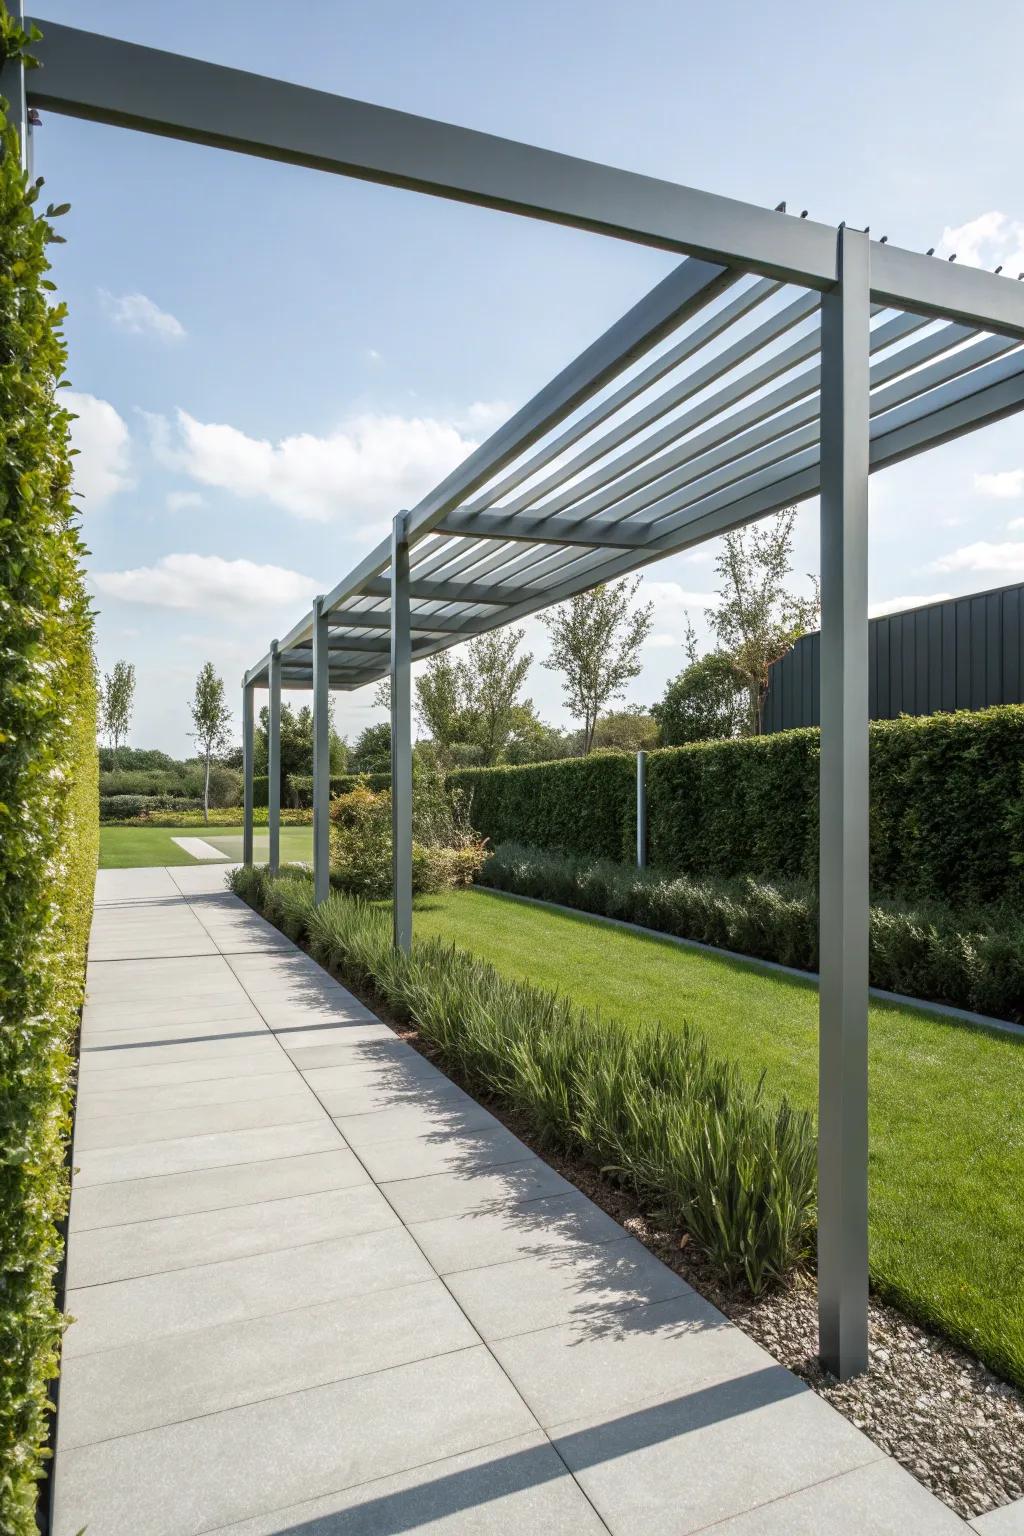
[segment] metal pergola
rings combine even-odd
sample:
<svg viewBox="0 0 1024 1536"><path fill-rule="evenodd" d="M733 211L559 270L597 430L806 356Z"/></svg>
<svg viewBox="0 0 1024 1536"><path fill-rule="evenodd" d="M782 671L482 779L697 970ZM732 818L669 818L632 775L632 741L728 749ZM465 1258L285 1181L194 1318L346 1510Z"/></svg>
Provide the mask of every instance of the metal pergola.
<svg viewBox="0 0 1024 1536"><path fill-rule="evenodd" d="M244 677L245 862L252 862L255 689L268 688L270 864L279 865L281 689L312 689L315 722L314 877L318 901L328 892L328 694L391 676L394 942L408 948L412 937L411 662L817 494L821 499L821 777L818 1281L821 1356L836 1376L853 1376L867 1364L868 681L867 676L868 475L879 469L1024 408L1024 287L1007 278L897 248L852 228L829 226L442 123L43 21L39 72L9 71L3 88L21 107L24 144L30 108L46 109L557 222L678 253L683 262L411 510L397 511L391 534L257 662Z"/></svg>

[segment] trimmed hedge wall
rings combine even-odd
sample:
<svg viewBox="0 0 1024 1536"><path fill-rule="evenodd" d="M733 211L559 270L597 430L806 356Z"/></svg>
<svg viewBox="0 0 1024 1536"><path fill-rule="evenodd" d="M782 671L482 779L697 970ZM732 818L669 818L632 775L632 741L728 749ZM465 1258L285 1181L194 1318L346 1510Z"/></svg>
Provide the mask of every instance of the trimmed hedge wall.
<svg viewBox="0 0 1024 1536"><path fill-rule="evenodd" d="M552 848L581 857L621 859L630 846L635 847L635 756L618 753L594 753L588 757L564 759L548 763L459 770L449 775L448 783L466 792L473 828L492 843L516 842Z"/></svg>
<svg viewBox="0 0 1024 1536"><path fill-rule="evenodd" d="M311 775L288 774L284 776L281 795L282 805L295 809L312 809L313 780ZM390 789L390 773L333 775L330 779L330 793L332 797L350 792L361 784L373 790ZM268 775L254 775L254 807L268 807Z"/></svg>
<svg viewBox="0 0 1024 1536"><path fill-rule="evenodd" d="M17 135L0 117L0 744L0 1275L0 1530L22 1536L35 1532L36 1484L43 1470L48 1421L47 1382L56 1374L62 1319L54 1301L54 1277L63 1251L59 1228L68 1202L65 1152L71 1121L73 1056L97 857L97 765L90 609L80 567L82 547L70 493L69 418L56 389L64 370L63 305L49 305L46 250L56 209L38 217L33 208L37 193L20 170ZM11 57L26 41L0 5L0 53Z"/></svg>
<svg viewBox="0 0 1024 1536"><path fill-rule="evenodd" d="M983 903L1019 898L1024 882L1024 706L1008 705L985 710L871 722L871 877L874 896ZM767 879L817 879L819 734L815 728L755 738L701 743L649 753L647 770L649 855L653 867L680 874ZM470 794L473 825L494 844L516 841L576 856L631 860L635 850L635 759L631 756L598 756L520 767L460 770L450 779Z"/></svg>

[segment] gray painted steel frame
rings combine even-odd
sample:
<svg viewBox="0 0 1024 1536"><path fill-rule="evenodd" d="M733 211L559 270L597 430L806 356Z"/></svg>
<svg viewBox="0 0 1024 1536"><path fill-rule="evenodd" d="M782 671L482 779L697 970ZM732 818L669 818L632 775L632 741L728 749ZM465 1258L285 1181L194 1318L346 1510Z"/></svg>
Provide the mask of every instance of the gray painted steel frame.
<svg viewBox="0 0 1024 1536"><path fill-rule="evenodd" d="M393 520L391 555L391 663L390 670L393 937L395 948L409 954L412 946L412 802L411 665L408 525L406 513L399 513Z"/></svg>
<svg viewBox="0 0 1024 1536"><path fill-rule="evenodd" d="M318 905L329 895L330 769L330 684L329 674L330 654L328 648L329 617L324 609L324 598L320 595L314 602L313 648L313 849L314 899Z"/></svg>
<svg viewBox="0 0 1024 1536"><path fill-rule="evenodd" d="M821 488L821 649L820 864L819 1125L828 1129L819 1139L818 1301L820 1353L825 1366L841 1379L861 1373L868 1364L868 1049L868 677L867 672L869 409L869 269L871 250L867 235L843 229L840 233L841 283L822 302Z"/></svg>
<svg viewBox="0 0 1024 1536"><path fill-rule="evenodd" d="M394 924L396 946L411 944L411 664L413 653L424 656L817 493L822 492L822 952L820 1098L820 1328L824 1361L842 1376L866 1363L867 481L869 471L1024 407L1024 357L1010 346L1024 338L1024 292L1005 279L901 250L822 225L457 127L45 22L40 69L27 83L28 103L59 112L519 213L682 253L689 258L393 527L391 540L379 546L245 676L246 709L256 683L270 687L269 784L270 867L280 863L280 688L316 685L316 800L323 811L327 690L359 686L391 672ZM783 298L781 283L822 294L820 335L787 335L813 319L814 300L800 295L588 444L589 435L760 306ZM705 308L723 306L630 380L621 376ZM945 326L896 355L891 351L921 326L908 316L940 318ZM617 380L618 388L574 423L568 418ZM871 329L872 307L902 312ZM390 651L372 631L390 625ZM245 805L250 858L252 802Z"/></svg>

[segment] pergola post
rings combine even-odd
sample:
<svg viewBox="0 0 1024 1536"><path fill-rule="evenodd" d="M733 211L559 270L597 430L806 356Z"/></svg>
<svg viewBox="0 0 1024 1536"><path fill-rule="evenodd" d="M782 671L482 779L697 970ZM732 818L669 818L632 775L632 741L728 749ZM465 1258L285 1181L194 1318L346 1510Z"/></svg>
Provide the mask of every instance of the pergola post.
<svg viewBox="0 0 1024 1536"><path fill-rule="evenodd" d="M842 228L839 233L839 283L823 296L821 320L822 368L821 406L820 937L818 1274L820 1352L824 1365L841 1380L862 1372L868 1364L868 930L869 908L868 809L868 542L870 247L867 234Z"/></svg>
<svg viewBox="0 0 1024 1536"><path fill-rule="evenodd" d="M254 751L255 729L255 687L243 680L242 735L243 773L243 865L251 867L254 860L254 838L253 834L254 814Z"/></svg>
<svg viewBox="0 0 1024 1536"><path fill-rule="evenodd" d="M280 866L280 828L281 772L280 737L281 727L281 657L277 639L271 642L268 675L269 696L268 727L268 862L272 874L277 874Z"/></svg>
<svg viewBox="0 0 1024 1536"><path fill-rule="evenodd" d="M403 511L393 519L390 567L391 599L391 643L390 666L393 938L395 948L408 953L412 944L412 750L411 727L411 639L409 573L409 547L407 535L407 516Z"/></svg>
<svg viewBox="0 0 1024 1536"><path fill-rule="evenodd" d="M643 750L638 750L636 764L636 859L637 867L643 869L647 863L647 812L646 771L647 753Z"/></svg>
<svg viewBox="0 0 1024 1536"><path fill-rule="evenodd" d="M329 621L322 596L317 596L313 606L313 832L314 899L318 905L327 898L330 889L329 848L329 821L330 809L329 670L330 658L328 646Z"/></svg>

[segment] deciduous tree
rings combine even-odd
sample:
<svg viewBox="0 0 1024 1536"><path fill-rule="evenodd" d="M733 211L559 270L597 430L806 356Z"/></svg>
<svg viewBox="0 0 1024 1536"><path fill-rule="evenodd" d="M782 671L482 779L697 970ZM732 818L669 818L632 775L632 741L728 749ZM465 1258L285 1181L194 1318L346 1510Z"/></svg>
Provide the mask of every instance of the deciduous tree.
<svg viewBox="0 0 1024 1536"><path fill-rule="evenodd" d="M100 691L99 706L102 729L109 739L116 759L118 747L127 736L132 721L136 677L134 665L124 660L118 660L114 665L113 671L105 675Z"/></svg>
<svg viewBox="0 0 1024 1536"><path fill-rule="evenodd" d="M721 649L731 661L747 695L746 733L760 734L771 666L789 651L798 639L818 622L820 607L817 581L811 598L800 598L785 589L792 565L792 547L796 510L794 506L750 530L738 530L726 535L715 567L722 581L720 605L711 611L708 619Z"/></svg>
<svg viewBox="0 0 1024 1536"><path fill-rule="evenodd" d="M600 586L578 595L541 616L549 632L552 649L543 666L563 674L563 694L570 712L582 721L583 755L591 752L598 715L607 703L623 695L627 685L641 670L640 651L652 625L653 605L633 606L641 582L639 577Z"/></svg>
<svg viewBox="0 0 1024 1536"><path fill-rule="evenodd" d="M226 703L224 682L217 674L211 661L207 661L199 671L190 707L194 728L192 734L197 742L204 765L204 819L208 822L209 806L210 772L213 755L226 745L231 712Z"/></svg>

